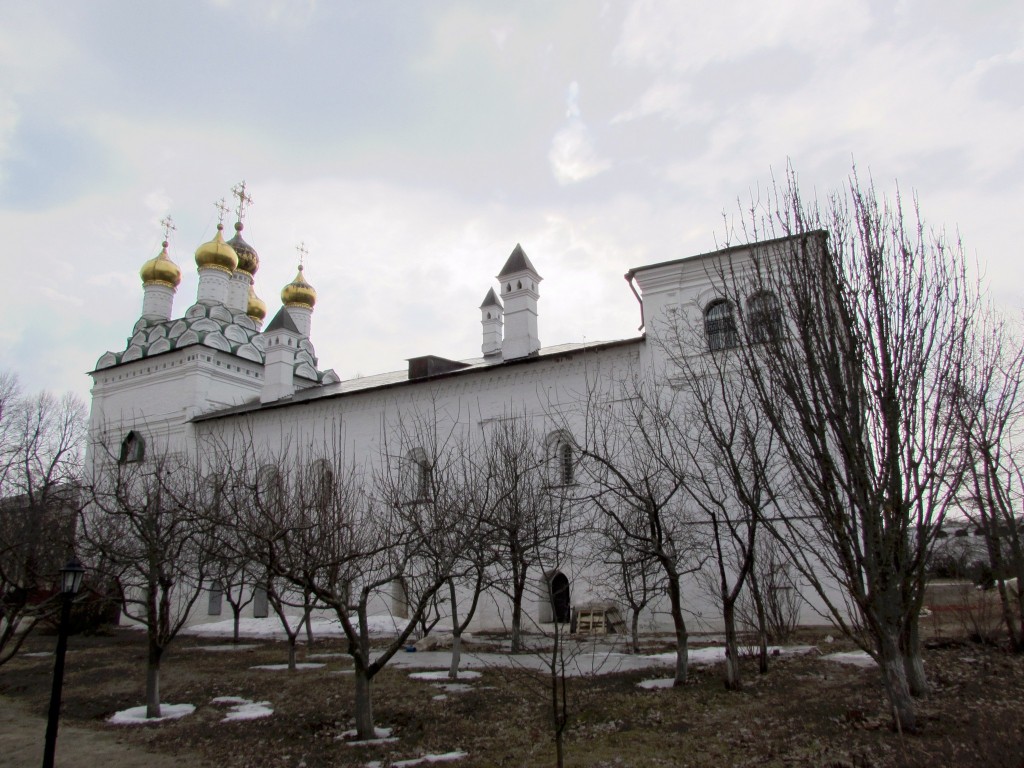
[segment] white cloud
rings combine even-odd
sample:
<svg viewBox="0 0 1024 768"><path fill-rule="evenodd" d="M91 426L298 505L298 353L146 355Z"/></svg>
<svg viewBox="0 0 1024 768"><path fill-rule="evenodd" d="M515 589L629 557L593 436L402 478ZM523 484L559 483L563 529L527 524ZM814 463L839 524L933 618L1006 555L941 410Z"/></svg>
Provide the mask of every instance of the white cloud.
<svg viewBox="0 0 1024 768"><path fill-rule="evenodd" d="M726 3L714 2L678 3L671 0L641 0L633 4L623 26L623 33L614 54L619 62L661 71L690 72L701 69L712 62L742 58L766 49L789 45L803 52L834 56L859 45L860 37L870 24L870 11L865 0L817 0L813 3L791 1L766 3L760 0L734 0Z"/></svg>
<svg viewBox="0 0 1024 768"><path fill-rule="evenodd" d="M609 160L599 157L588 127L582 120L579 104L579 83L573 80L568 87L566 113L569 123L554 135L548 155L554 178L562 185L573 184L593 177L609 169L612 165Z"/></svg>

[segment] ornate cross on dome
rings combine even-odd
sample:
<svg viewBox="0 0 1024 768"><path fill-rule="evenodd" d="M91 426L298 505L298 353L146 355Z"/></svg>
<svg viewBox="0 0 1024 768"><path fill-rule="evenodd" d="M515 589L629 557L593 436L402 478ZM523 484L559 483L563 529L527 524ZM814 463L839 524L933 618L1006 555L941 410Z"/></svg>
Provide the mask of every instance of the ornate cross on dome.
<svg viewBox="0 0 1024 768"><path fill-rule="evenodd" d="M246 183L243 179L241 182L233 187L231 191L234 196L238 199L238 203L236 209L238 220L239 222L243 221L245 213L245 208L252 205L254 201L251 195L247 194L246 189Z"/></svg>
<svg viewBox="0 0 1024 768"><path fill-rule="evenodd" d="M222 198L216 202L215 205L219 213L218 221L220 225L223 225L223 220L229 209L224 198Z"/></svg>
<svg viewBox="0 0 1024 768"><path fill-rule="evenodd" d="M308 250L305 245L303 241L295 248L299 255L299 265L300 271L303 267L304 261L305 256L308 255Z"/></svg>
<svg viewBox="0 0 1024 768"><path fill-rule="evenodd" d="M160 225L163 227L164 233L165 248L171 232L176 231L177 227L174 224L171 216L167 215L160 221Z"/></svg>

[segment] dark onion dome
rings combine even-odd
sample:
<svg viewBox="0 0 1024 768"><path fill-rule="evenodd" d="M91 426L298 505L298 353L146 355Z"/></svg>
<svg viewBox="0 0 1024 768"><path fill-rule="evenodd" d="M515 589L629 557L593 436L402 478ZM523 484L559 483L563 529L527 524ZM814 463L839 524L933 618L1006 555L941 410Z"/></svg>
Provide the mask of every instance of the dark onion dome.
<svg viewBox="0 0 1024 768"><path fill-rule="evenodd" d="M259 259L257 254L253 247L244 240L241 235L244 224L240 221L235 223L234 227L236 233L227 243L236 253L238 260L237 269L248 273L250 276L255 275L259 267Z"/></svg>

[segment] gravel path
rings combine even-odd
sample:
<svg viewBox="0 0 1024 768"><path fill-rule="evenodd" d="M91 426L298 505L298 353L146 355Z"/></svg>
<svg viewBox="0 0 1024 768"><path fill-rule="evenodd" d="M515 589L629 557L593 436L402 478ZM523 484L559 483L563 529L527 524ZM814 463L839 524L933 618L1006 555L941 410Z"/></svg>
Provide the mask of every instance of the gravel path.
<svg viewBox="0 0 1024 768"><path fill-rule="evenodd" d="M174 757L149 752L129 744L121 738L117 728L101 731L61 724L57 733L56 766L102 766L106 768L180 768L184 766L210 766L195 755L180 754ZM42 761L43 742L46 726L45 719L25 710L20 702L0 696L0 763L7 768L38 768Z"/></svg>

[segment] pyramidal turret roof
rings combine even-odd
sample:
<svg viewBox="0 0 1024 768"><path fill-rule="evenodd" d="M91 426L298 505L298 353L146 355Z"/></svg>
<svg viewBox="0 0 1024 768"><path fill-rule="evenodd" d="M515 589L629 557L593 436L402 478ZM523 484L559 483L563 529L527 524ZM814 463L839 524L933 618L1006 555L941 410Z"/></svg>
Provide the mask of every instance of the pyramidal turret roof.
<svg viewBox="0 0 1024 768"><path fill-rule="evenodd" d="M277 313L268 326L264 329L264 333L276 330L283 330L292 332L301 335L301 331L297 327L286 308L282 307Z"/></svg>
<svg viewBox="0 0 1024 768"><path fill-rule="evenodd" d="M540 277L536 269L532 264L519 243L517 244L497 277L500 279L508 275L524 271L530 271Z"/></svg>
<svg viewBox="0 0 1024 768"><path fill-rule="evenodd" d="M503 307L502 303L492 288L490 288L483 301L480 307L481 309L485 307L492 306Z"/></svg>

